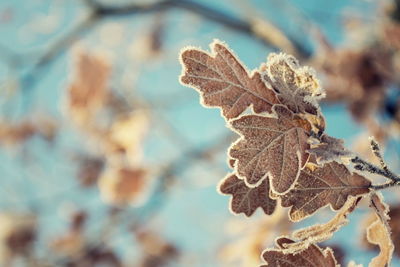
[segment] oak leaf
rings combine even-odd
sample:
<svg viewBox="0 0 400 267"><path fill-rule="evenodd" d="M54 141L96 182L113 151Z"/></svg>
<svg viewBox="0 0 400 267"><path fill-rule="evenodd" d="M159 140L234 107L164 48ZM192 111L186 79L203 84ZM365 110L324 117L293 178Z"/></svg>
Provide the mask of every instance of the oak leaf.
<svg viewBox="0 0 400 267"><path fill-rule="evenodd" d="M219 186L219 189L222 194L228 194L232 195L230 203L230 207L233 213L237 214L242 213L249 217L255 212L257 208L261 207L266 214L270 215L274 212L276 205L276 200L270 198L269 195L270 188L269 187L269 180L265 179L260 185L254 188L250 188L246 185L244 181L240 179L234 174L230 174L225 178Z"/></svg>
<svg viewBox="0 0 400 267"><path fill-rule="evenodd" d="M195 48L187 48L181 54L181 62L183 66L183 71L180 80L183 84L195 88L201 95L202 102L205 106L212 107L217 107L221 108L223 116L229 119L237 117L251 105L256 113L265 112L270 112L273 105L279 102L271 89L267 88L258 71L254 71L250 73L229 48L224 44L219 41L215 41L210 45L212 52L211 54Z"/></svg>
<svg viewBox="0 0 400 267"><path fill-rule="evenodd" d="M388 221L390 219L388 214L389 210L388 206L384 203L381 195L375 193L371 195L371 205L375 210L377 219L367 228L367 240L372 244L378 245L380 249L379 255L372 259L369 265L369 267L389 266L391 261L394 249L394 245L391 236L391 230Z"/></svg>
<svg viewBox="0 0 400 267"><path fill-rule="evenodd" d="M288 238L282 237L278 238L276 242L278 247L277 249L268 249L264 251L262 255L263 259L268 263L259 267L270 267L274 266L287 267L299 266L310 267L337 267L338 265L331 249L327 247L324 251L319 246L313 244L306 249L298 253L284 253L283 249L288 245L294 243L294 241Z"/></svg>
<svg viewBox="0 0 400 267"><path fill-rule="evenodd" d="M355 173L350 172L345 165L336 162L332 162L324 165L323 167L317 168L313 171L306 168L302 170L296 185L287 195L281 196L281 202L283 207L291 207L289 214L290 218L294 221L299 221L311 215L321 208L330 205L333 210L338 210L343 207L350 196L356 196L368 193L371 182L362 176Z"/></svg>
<svg viewBox="0 0 400 267"><path fill-rule="evenodd" d="M286 105L290 110L296 113L308 113L317 115L319 111L319 106L317 100L324 96L324 92L321 88L318 80L315 75L314 70L306 66L301 67L296 59L292 56L282 53L278 54L272 53L268 56L267 63L261 66L262 77L266 82L277 94L278 98L282 104Z"/></svg>
<svg viewBox="0 0 400 267"><path fill-rule="evenodd" d="M306 151L309 147L307 142L310 126L308 122L298 117L282 105L275 105L272 111L276 114L276 118L256 115L246 115L234 120L230 122L232 129L240 134L241 138L233 144L229 151L229 156L236 160L235 168L239 178L244 178L247 185L251 187L256 186L269 176L271 180L271 186L273 191L279 194L283 194L289 191L298 177L301 169L306 163L309 155Z"/></svg>

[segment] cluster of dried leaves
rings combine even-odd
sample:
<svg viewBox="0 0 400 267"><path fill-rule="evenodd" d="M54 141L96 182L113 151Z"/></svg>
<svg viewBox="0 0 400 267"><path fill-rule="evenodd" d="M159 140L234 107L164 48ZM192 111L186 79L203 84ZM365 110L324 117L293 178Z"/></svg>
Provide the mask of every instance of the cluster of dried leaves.
<svg viewBox="0 0 400 267"><path fill-rule="evenodd" d="M326 224L312 226L295 232L290 237L282 236L276 240L277 249L264 250L263 257L268 266L338 266L331 248L322 249L316 244L328 239L342 226L348 222L347 217L354 209L363 196L369 196L378 217L368 228L368 241L379 246L381 251L379 255L371 261L370 267L389 265L393 249L388 221L387 207L379 196L374 193L376 189L380 189L395 185L398 181L398 177L389 177L389 171L383 162L380 168L361 160L343 147L343 141L325 134L325 120L318 103L325 95L312 69L300 66L294 57L283 54L271 54L259 68L250 72L246 68L226 45L218 40L211 44L212 54L192 47L185 48L181 54L183 69L180 79L182 83L197 90L201 96L201 103L207 107L218 107L230 128L240 136L228 150L229 164L233 171L219 183L219 191L223 194L231 195L230 208L233 213L251 216L259 207L268 215L273 214L278 205L289 208L289 218L295 222L302 220L327 206L337 212L335 217ZM360 174L352 171L351 166L357 170L380 174L393 181L389 184L374 186L371 181ZM376 144L376 156L381 158Z"/></svg>
<svg viewBox="0 0 400 267"><path fill-rule="evenodd" d="M146 188L149 183L148 172L141 163L141 154L142 143L148 129L148 116L143 110L123 109L124 103L109 87L108 83L110 79L111 71L110 65L106 59L96 54L91 54L83 50L78 50L76 54L76 71L68 88L65 103L67 113L77 127L94 147L94 155L77 157L81 165L79 172L80 180L85 187L98 183L103 199L108 203L115 205L138 204L146 194ZM107 121L103 121L106 116Z"/></svg>
<svg viewBox="0 0 400 267"><path fill-rule="evenodd" d="M339 47L332 46L320 31L315 36L316 50L307 63L317 69L320 76L323 81L327 96L324 100L329 103L344 103L352 116L356 121L366 127L369 135L374 135L381 144L385 144L390 137L398 135L399 129L399 103L398 99L399 81L398 72L400 55L399 44L400 22L398 18L399 10L398 0L378 4L376 17L380 17L379 21L359 21L349 18L346 41ZM354 151L368 157L368 142L363 143L364 138L356 138L359 140L354 144ZM383 115L386 120L381 120Z"/></svg>
<svg viewBox="0 0 400 267"><path fill-rule="evenodd" d="M350 39L351 44L347 46L339 48L334 48L324 37L319 36L319 43L320 48L310 62L320 73L326 84L325 88L328 96L326 100L331 102L336 101L340 101L347 104L350 112L357 121L364 123L370 121L377 112L381 112L386 109L385 105L387 90L391 87L397 87L399 82L396 70L398 68L399 52L399 41L398 34L400 27L399 22L389 18L388 14L379 14L383 16L387 15L376 25L360 24L352 30L357 33L357 39ZM357 43L356 47L353 43Z"/></svg>

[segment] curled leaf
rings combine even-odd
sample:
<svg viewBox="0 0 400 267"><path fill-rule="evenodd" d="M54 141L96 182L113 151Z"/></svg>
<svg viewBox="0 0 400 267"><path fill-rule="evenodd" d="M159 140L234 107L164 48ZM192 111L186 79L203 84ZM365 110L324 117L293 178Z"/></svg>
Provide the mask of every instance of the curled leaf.
<svg viewBox="0 0 400 267"><path fill-rule="evenodd" d="M242 136L237 142L233 144L229 151L229 156L236 160L235 167L237 174L245 179L246 184L251 187L256 186L269 176L271 180L272 190L280 194L284 194L292 187L299 175L301 169L306 163L309 155L306 151L309 147L307 141L310 128L308 122L299 118L283 106L278 105L273 108L277 118L254 115L246 115L230 122L232 128Z"/></svg>
<svg viewBox="0 0 400 267"><path fill-rule="evenodd" d="M246 185L244 181L240 179L234 174L230 174L225 178L219 186L219 189L222 194L229 194L233 196L230 202L230 207L233 213L237 214L242 213L249 217L254 213L257 208L261 207L266 214L270 215L274 212L276 205L276 200L269 198L269 180L265 179L260 185L254 188L250 188Z"/></svg>
<svg viewBox="0 0 400 267"><path fill-rule="evenodd" d="M345 149L343 140L332 137L324 133L314 144L311 144L311 148L307 151L315 155L318 163L320 164L330 162L334 160L340 160L347 157L350 157L352 153Z"/></svg>
<svg viewBox="0 0 400 267"><path fill-rule="evenodd" d="M262 77L272 88L277 94L278 98L282 104L286 105L290 110L296 113L303 113L318 114L319 107L317 100L325 95L319 84L319 82L315 76L314 70L308 67L300 67L298 61L292 56L281 53L279 54L271 53L268 57L266 64L261 66L262 73Z"/></svg>
<svg viewBox="0 0 400 267"><path fill-rule="evenodd" d="M392 239L394 244L400 244L400 207L399 205L395 205L394 208L392 205L389 214L389 215L391 218L391 220L389 222L390 228L391 226L392 235ZM398 245L399 246L395 246L395 252L397 256L400 256L400 246Z"/></svg>
<svg viewBox="0 0 400 267"><path fill-rule="evenodd" d="M350 173L346 166L335 162L331 162L324 165L323 167L317 168L313 171L306 168L302 170L296 185L289 193L281 197L283 207L291 207L289 214L292 221L299 221L311 215L321 208L330 205L333 210L338 210L343 207L350 196L356 196L369 193L369 187L372 183L362 176L355 173Z"/></svg>
<svg viewBox="0 0 400 267"><path fill-rule="evenodd" d="M202 97L202 102L205 106L221 108L223 116L228 119L236 118L245 110L252 105L255 112L270 112L273 105L278 103L274 91L268 88L262 80L259 72L253 71L250 75L246 68L226 45L218 41L214 41L211 45L212 55L195 48L187 48L181 54L181 61L184 68L180 79L183 84L198 90Z"/></svg>
<svg viewBox="0 0 400 267"><path fill-rule="evenodd" d="M394 249L394 245L391 236L391 232L390 227L388 221L390 219L388 215L389 209L387 205L383 201L382 196L375 193L371 194L371 205L375 210L377 219L367 228L367 240L372 244L378 245L380 249L379 255L372 259L368 267L389 266L391 261Z"/></svg>
<svg viewBox="0 0 400 267"><path fill-rule="evenodd" d="M268 249L263 252L262 257L266 261L267 265L263 265L260 267L270 267L274 266L285 267L301 266L308 267L336 267L338 266L332 250L329 247L323 250L318 246L313 244L306 249L298 253L286 253L282 250L288 245L294 243L294 241L288 238L282 237L276 240L278 248L276 249Z"/></svg>
<svg viewBox="0 0 400 267"><path fill-rule="evenodd" d="M361 197L357 198L353 198L351 197L333 218L328 222L324 224L318 224L305 228L295 231L292 236L300 241L288 245L287 247L294 251L299 250L306 248L310 245L315 243L319 243L327 240L331 238L336 231L348 223L348 216L355 208L361 199Z"/></svg>

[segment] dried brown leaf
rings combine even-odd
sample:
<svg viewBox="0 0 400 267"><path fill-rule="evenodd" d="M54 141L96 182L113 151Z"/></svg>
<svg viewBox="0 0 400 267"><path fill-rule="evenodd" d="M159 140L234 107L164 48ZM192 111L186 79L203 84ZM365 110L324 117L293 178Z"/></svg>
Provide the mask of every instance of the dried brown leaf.
<svg viewBox="0 0 400 267"><path fill-rule="evenodd" d="M323 167L317 168L313 171L306 168L302 171L295 187L288 194L281 197L283 207L291 207L289 214L292 221L299 221L311 215L321 208L330 205L333 210L338 210L342 208L348 200L349 196L356 196L368 193L371 182L362 176L355 173L350 173L346 166L333 161L324 165Z"/></svg>
<svg viewBox="0 0 400 267"><path fill-rule="evenodd" d="M3 146L3 144L15 145L19 143L22 143L31 138L37 133L37 130L35 126L32 122L28 121L21 121L21 122L13 124L6 122L0 122L0 142Z"/></svg>
<svg viewBox="0 0 400 267"><path fill-rule="evenodd" d="M77 53L76 71L72 81L67 90L67 107L70 113L78 123L87 123L87 119L92 119L95 114L106 102L109 95L109 91L107 85L111 72L109 63L103 58L98 55L93 54L89 54L82 50Z"/></svg>
<svg viewBox="0 0 400 267"><path fill-rule="evenodd" d="M343 140L332 137L324 133L318 140L312 140L312 142L317 141L313 144L311 144L311 148L307 151L315 155L318 163L321 164L329 162L336 160L339 161L347 157L350 157L352 153L345 149Z"/></svg>
<svg viewBox="0 0 400 267"><path fill-rule="evenodd" d="M146 188L148 183L147 170L139 168L115 167L111 167L103 173L99 180L99 187L101 195L105 202L115 205L137 204L142 201L146 193Z"/></svg>
<svg viewBox="0 0 400 267"><path fill-rule="evenodd" d="M49 117L41 116L32 116L32 117L15 122L5 121L0 120L0 145L4 145L11 146L19 144L23 144L28 141L34 137L38 136L49 142L53 141L56 135L58 126L55 120Z"/></svg>
<svg viewBox="0 0 400 267"><path fill-rule="evenodd" d="M108 156L121 154L125 156L130 164L136 164L141 161L142 151L142 143L144 138L148 131L149 123L149 118L147 113L141 110L137 110L137 111L118 117L113 122L103 141L105 146L105 154Z"/></svg>
<svg viewBox="0 0 400 267"><path fill-rule="evenodd" d="M219 41L215 41L210 46L213 53L210 54L195 48L187 48L181 54L181 62L183 66L183 70L180 79L183 84L198 90L202 97L202 102L205 106L221 108L223 116L229 119L236 118L247 108L252 106L255 112L270 112L273 105L279 103L273 91L266 87L265 83L262 81L260 73L256 71L250 73L229 48L224 44Z"/></svg>
<svg viewBox="0 0 400 267"><path fill-rule="evenodd" d="M262 183L258 186L254 188L250 188L246 185L244 181L240 179L234 174L230 174L225 178L219 186L219 189L222 194L228 194L232 195L230 203L230 207L232 212L237 214L242 213L249 217L255 212L257 208L261 207L266 214L270 215L274 212L276 205L276 200L270 198L269 195L270 188L269 187L269 179L264 179Z"/></svg>
<svg viewBox="0 0 400 267"><path fill-rule="evenodd" d="M318 99L324 96L324 93L319 84L318 80L315 76L314 70L308 67L301 67L296 59L292 56L281 53L279 54L271 53L268 57L266 65L261 65L261 70L264 71L262 77L278 95L279 101L295 113L308 113L317 115L319 111Z"/></svg>
<svg viewBox="0 0 400 267"><path fill-rule="evenodd" d="M319 70L324 79L327 101L341 101L348 103L348 107L354 118L361 122L370 118L382 105L385 98L385 92L388 83L393 81L395 70L393 62L391 58L390 50L385 48L385 44L379 44L375 43L374 45L365 47L357 50L351 49L340 49L328 51L327 53L319 53L314 59L314 67Z"/></svg>
<svg viewBox="0 0 400 267"><path fill-rule="evenodd" d="M383 201L381 194L373 193L371 196L371 205L375 210L377 219L367 228L367 240L372 244L378 245L380 249L379 255L372 259L369 265L370 267L374 267L389 266L391 261L394 249L394 245L391 236L391 232L390 227L388 221L390 219L388 215L389 209L387 205Z"/></svg>
<svg viewBox="0 0 400 267"><path fill-rule="evenodd" d="M138 243L142 251L142 258L138 260L138 267L157 267L168 266L171 261L175 260L179 256L180 252L178 248L172 243L166 240L158 233L147 230L141 230L135 232L135 236Z"/></svg>
<svg viewBox="0 0 400 267"><path fill-rule="evenodd" d="M6 213L2 212L0 215L0 266L12 266L11 262L15 257L20 256L26 255L32 252L35 242L37 235L37 226L38 224L36 216L31 214L19 213Z"/></svg>
<svg viewBox="0 0 400 267"><path fill-rule="evenodd" d="M55 253L60 254L63 256L72 257L74 257L80 253L84 248L86 244L85 243L85 238L81 232L77 231L71 231L56 239L51 243L51 248Z"/></svg>
<svg viewBox="0 0 400 267"><path fill-rule="evenodd" d="M105 160L103 157L99 157L87 155L79 155L77 158L79 166L78 165L77 177L80 184L84 187L90 187L96 184L105 166Z"/></svg>
<svg viewBox="0 0 400 267"><path fill-rule="evenodd" d="M300 250L306 248L310 245L315 243L319 243L327 240L331 238L335 232L343 226L348 223L348 216L355 208L358 203L361 199L361 197L357 198L350 198L345 204L332 219L328 222L324 224L318 224L305 228L296 231L291 235L300 241L288 245L287 248L290 248L292 250Z"/></svg>
<svg viewBox="0 0 400 267"><path fill-rule="evenodd" d="M276 249L268 249L263 252L262 257L268 264L260 266L262 267L271 266L288 267L298 266L311 267L334 267L338 266L338 265L331 249L327 247L324 251L319 246L313 244L306 249L298 253L289 253L285 254L283 250L287 245L294 243L294 241L285 237L281 237L276 241L278 248Z"/></svg>
<svg viewBox="0 0 400 267"><path fill-rule="evenodd" d="M241 138L237 142L233 144L229 151L229 156L236 160L235 167L236 171L240 178L243 177L247 185L252 187L256 186L269 176L271 180L271 189L279 194L284 194L292 187L299 175L301 169L306 163L309 155L306 151L309 147L307 142L310 126L308 122L299 118L286 108L280 105L275 105L273 110L276 115L276 118L254 115L249 115L243 116L230 122L232 129L240 134Z"/></svg>
<svg viewBox="0 0 400 267"><path fill-rule="evenodd" d="M390 215L391 219L389 222L392 232L392 239L394 244L400 244L400 206L398 205L394 206L391 206L391 208L389 212L389 217ZM400 256L400 245L396 245L398 246L395 246L395 252L397 256Z"/></svg>

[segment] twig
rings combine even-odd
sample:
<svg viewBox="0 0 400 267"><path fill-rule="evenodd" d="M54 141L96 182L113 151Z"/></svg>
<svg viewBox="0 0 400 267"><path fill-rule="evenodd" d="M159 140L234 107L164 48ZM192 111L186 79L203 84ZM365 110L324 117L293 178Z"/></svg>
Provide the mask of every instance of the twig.
<svg viewBox="0 0 400 267"><path fill-rule="evenodd" d="M378 159L383 170L387 173L392 177L399 177L391 171L385 162L382 155L380 147L378 143L374 138L375 137L370 137L371 150L372 150L374 154Z"/></svg>
<svg viewBox="0 0 400 267"><path fill-rule="evenodd" d="M73 28L65 35L60 39L50 46L49 48L34 64L22 77L22 90L26 91L31 88L36 84L38 76L43 69L43 67L47 65L56 58L61 55L64 51L78 40L79 35L91 28L94 25L98 18L95 13L91 13Z"/></svg>
<svg viewBox="0 0 400 267"><path fill-rule="evenodd" d="M37 61L22 77L22 87L24 92L31 88L36 84L38 75L42 70L42 68L46 66L53 60L59 56L78 39L80 35L95 25L95 23L105 18L115 16L132 16L162 11L169 9L176 8L196 14L206 19L224 26L232 30L249 36L261 41L265 45L279 51L280 49L257 34L253 29L252 22L230 15L216 9L194 1L188 0L163 0L148 4L133 3L128 5L120 6L108 6L97 2L93 0L84 0L91 11L88 17L78 24L70 31L49 47L48 49ZM297 50L300 57L306 58L310 57L311 53L309 49L289 36L288 38ZM12 62L22 62L25 57L24 55L19 55L4 47L3 52L3 57L8 59Z"/></svg>
<svg viewBox="0 0 400 267"><path fill-rule="evenodd" d="M351 162L355 164L354 167L356 170L370 172L368 173L376 174L391 180L391 181L383 184L375 185L370 184L369 188L375 190L380 190L396 186L400 186L400 177L391 171L388 166L385 162L382 155L381 150L377 141L372 137L370 137L370 143L372 152L379 161L381 168L357 156L351 159Z"/></svg>
<svg viewBox="0 0 400 267"><path fill-rule="evenodd" d="M198 15L206 19L222 25L230 29L255 38L262 42L263 44L276 50L280 50L275 45L260 36L255 32L251 21L249 21L235 17L195 1L187 0L166 0L150 4L140 4L134 3L126 6L110 7L98 4L95 12L99 14L99 16L122 16L140 14L164 10L172 8L178 8ZM305 58L309 58L311 55L311 51L302 44L289 36L288 38L296 49L300 57Z"/></svg>
<svg viewBox="0 0 400 267"><path fill-rule="evenodd" d="M396 186L399 186L400 184L400 182L388 182L388 183L377 185L371 185L369 188L377 191L385 189Z"/></svg>
<svg viewBox="0 0 400 267"><path fill-rule="evenodd" d="M378 142L372 137L370 137L370 141L371 149L373 153L380 162L381 168L357 156L351 159L352 163L355 163L354 167L356 170L369 172L373 174L378 174L392 181L382 184L376 185L370 185L369 188L375 190L380 190L400 185L400 176L397 175L390 170L384 160Z"/></svg>
<svg viewBox="0 0 400 267"><path fill-rule="evenodd" d="M377 174L384 177L389 179L396 183L400 182L400 177L392 172L384 169L377 166L358 157L356 157L350 160L355 164L354 168L357 170L361 171L365 171L369 172L373 174Z"/></svg>

